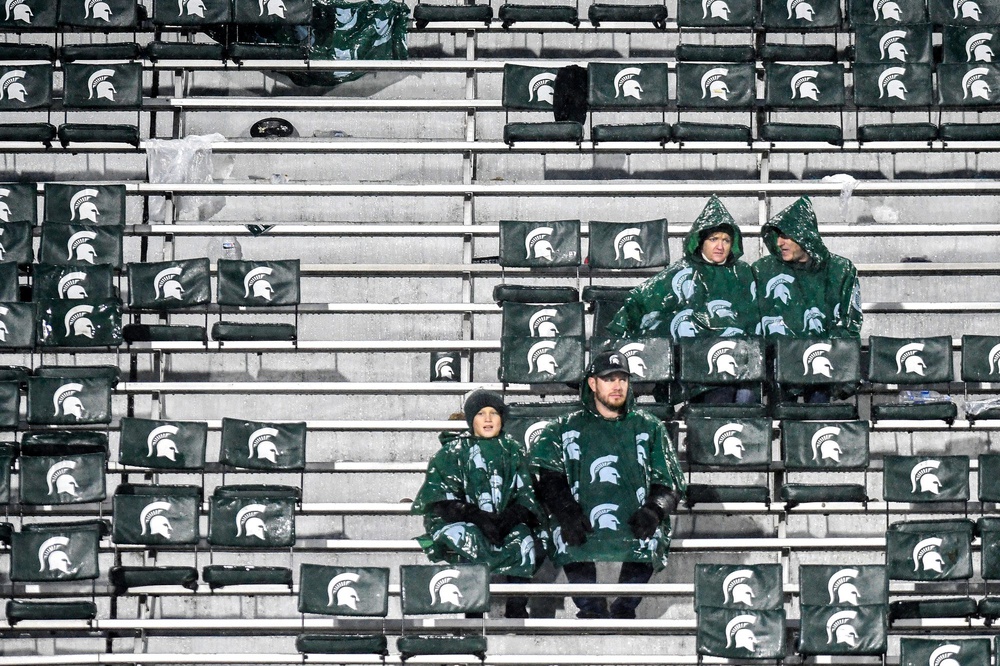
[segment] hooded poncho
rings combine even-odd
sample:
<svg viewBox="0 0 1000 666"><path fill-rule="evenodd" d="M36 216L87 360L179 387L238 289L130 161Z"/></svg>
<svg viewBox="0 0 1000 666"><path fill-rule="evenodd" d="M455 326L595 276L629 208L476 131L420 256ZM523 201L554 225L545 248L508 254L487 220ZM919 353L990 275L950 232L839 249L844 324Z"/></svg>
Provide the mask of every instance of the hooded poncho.
<svg viewBox="0 0 1000 666"><path fill-rule="evenodd" d="M860 337L862 321L860 286L856 269L851 261L828 250L819 234L816 217L809 198L802 197L768 221L762 228L762 236L770 255L761 258L753 264L761 321L757 332L766 336L785 335L795 337ZM795 241L808 255L809 261L802 263L783 262L777 240L780 233Z"/></svg>
<svg viewBox="0 0 1000 666"><path fill-rule="evenodd" d="M686 485L675 453L663 425L656 417L635 407L631 389L628 395L627 411L616 419L605 419L596 410L593 393L585 380L581 388L581 397L585 408L551 422L541 433L531 452L531 471L549 470L565 475L571 490L594 528L582 546L569 546L561 539L559 526L552 530L551 555L555 565L588 561L648 562L658 570L666 566L671 535L670 516L665 517L651 539L639 540L633 536L627 521L642 504L652 484L658 484L672 489L683 495ZM558 525L553 517L551 525Z"/></svg>

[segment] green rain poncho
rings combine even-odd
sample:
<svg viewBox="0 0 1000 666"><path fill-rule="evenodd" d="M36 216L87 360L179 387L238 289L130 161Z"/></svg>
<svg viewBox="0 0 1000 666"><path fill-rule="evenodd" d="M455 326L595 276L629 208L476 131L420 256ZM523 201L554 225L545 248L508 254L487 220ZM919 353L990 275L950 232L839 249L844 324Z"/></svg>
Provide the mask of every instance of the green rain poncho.
<svg viewBox="0 0 1000 666"><path fill-rule="evenodd" d="M573 562L607 561L620 562L649 562L657 571L666 566L672 530L670 517L666 515L651 539L639 540L633 536L627 521L642 504L651 485L658 484L684 494L686 486L675 452L662 423L651 414L635 407L631 389L628 395L628 410L617 419L609 420L598 414L588 382L584 381L580 392L584 408L550 423L542 432L531 451L531 471L550 470L565 475L571 490L594 528L582 546L569 546L560 538L561 529L553 517L551 556L556 567Z"/></svg>
<svg viewBox="0 0 1000 666"><path fill-rule="evenodd" d="M442 448L429 461L425 480L414 501L411 512L423 515L426 533L417 539L430 560L457 563L487 564L492 572L528 578L533 575L541 561L536 559L535 545L538 540L543 551L548 534L540 529L534 533L524 524L517 525L498 548L491 545L477 526L467 522L449 523L429 510L430 506L440 501L459 500L478 506L481 510L498 514L511 504L519 503L540 517L544 514L534 495L531 477L527 468L527 458L518 442L506 434L491 438L480 438L467 431L462 433L441 433Z"/></svg>
<svg viewBox="0 0 1000 666"><path fill-rule="evenodd" d="M758 333L767 336L785 335L795 337L860 337L862 321L860 287L856 268L850 260L830 252L819 235L816 217L809 197L802 197L768 221L762 228L762 236L770 255L761 258L753 264L761 320ZM793 239L809 255L809 261L804 263L783 262L777 243L779 233Z"/></svg>
<svg viewBox="0 0 1000 666"><path fill-rule="evenodd" d="M684 242L684 257L645 282L630 293L626 301L607 328L611 335L624 338L647 337L672 337L675 342L682 338L751 335L760 320L753 292L753 274L749 265L740 260L743 253L741 232L735 221L717 197L713 196L695 221ZM717 265L707 262L701 252L701 237L704 232L715 229L729 233L733 241L730 255L724 264Z"/></svg>

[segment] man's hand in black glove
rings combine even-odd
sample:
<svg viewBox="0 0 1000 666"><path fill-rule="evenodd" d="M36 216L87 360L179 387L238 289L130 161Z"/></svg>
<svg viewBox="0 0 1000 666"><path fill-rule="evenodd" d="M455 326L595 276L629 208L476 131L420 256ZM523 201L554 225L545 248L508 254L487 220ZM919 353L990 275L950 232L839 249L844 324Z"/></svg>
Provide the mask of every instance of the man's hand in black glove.
<svg viewBox="0 0 1000 666"><path fill-rule="evenodd" d="M514 530L516 526L523 523L530 528L536 528L539 524L537 517L528 509L523 505L516 503L512 503L501 512L497 521L499 530L503 533L504 537L508 535Z"/></svg>
<svg viewBox="0 0 1000 666"><path fill-rule="evenodd" d="M627 521L631 529L632 533L637 539L644 540L652 537L660 523L662 518L658 511L651 507L644 505L637 510Z"/></svg>
<svg viewBox="0 0 1000 666"><path fill-rule="evenodd" d="M586 533L593 532L593 528L589 520L582 512L577 504L577 514L566 516L565 520L560 518L559 522L562 529L561 534L564 541L570 546L582 546L586 541Z"/></svg>
<svg viewBox="0 0 1000 666"><path fill-rule="evenodd" d="M539 475L536 490L539 498L560 525L563 540L570 546L580 546L586 542L586 532L593 532L593 528L583 511L580 505L573 496L565 476L550 470L543 470Z"/></svg>

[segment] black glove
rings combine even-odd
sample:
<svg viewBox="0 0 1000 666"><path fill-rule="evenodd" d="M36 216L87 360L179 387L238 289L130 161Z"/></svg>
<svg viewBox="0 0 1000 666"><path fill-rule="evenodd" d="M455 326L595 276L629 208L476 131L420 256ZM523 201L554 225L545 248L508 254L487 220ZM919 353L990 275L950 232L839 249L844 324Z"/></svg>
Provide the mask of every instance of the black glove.
<svg viewBox="0 0 1000 666"><path fill-rule="evenodd" d="M498 546L502 544L506 535L501 533L498 523L496 514L483 511L476 506L472 504L457 500L444 500L431 505L431 511L448 522L470 522L479 528L483 535L491 544Z"/></svg>
<svg viewBox="0 0 1000 666"><path fill-rule="evenodd" d="M634 512L627 522L631 529L633 535L638 539L643 540L648 539L653 536L662 519L658 511L651 507L644 505Z"/></svg>
<svg viewBox="0 0 1000 666"><path fill-rule="evenodd" d="M580 546L586 542L586 533L593 532L593 527L579 504L573 496L565 476L550 470L545 470L540 473L536 489L536 493L542 502L560 525L563 539L569 546Z"/></svg>
<svg viewBox="0 0 1000 666"><path fill-rule="evenodd" d="M539 523L538 519L531 511L521 504L516 503L512 503L500 513L497 523L500 531L505 537L511 533L518 524L524 524L533 529L538 527Z"/></svg>

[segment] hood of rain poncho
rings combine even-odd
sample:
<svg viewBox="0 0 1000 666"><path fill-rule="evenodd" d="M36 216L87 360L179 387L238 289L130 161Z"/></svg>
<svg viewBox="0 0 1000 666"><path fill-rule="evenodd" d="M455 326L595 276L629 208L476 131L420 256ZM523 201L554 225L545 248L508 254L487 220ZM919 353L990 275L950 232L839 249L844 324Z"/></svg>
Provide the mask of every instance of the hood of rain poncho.
<svg viewBox="0 0 1000 666"><path fill-rule="evenodd" d="M701 246L704 238L712 231L719 230L729 234L733 240L730 253L723 265L729 266L734 264L743 256L742 236L741 231L733 217L717 197L713 194L702 211L696 219L685 239L684 246L685 256L694 261L701 263L707 263L702 255Z"/></svg>
<svg viewBox="0 0 1000 666"><path fill-rule="evenodd" d="M604 418L597 410L596 405L596 398L593 390L590 388L588 378L586 377L581 381L580 393L580 397L584 410L595 417ZM626 397L625 411L616 419L607 419L610 420L622 420L627 414L635 409L636 402L632 387L632 382L630 378L629 386Z"/></svg>
<svg viewBox="0 0 1000 666"><path fill-rule="evenodd" d="M801 197L792 204L772 217L762 228L762 233L765 244L771 255L781 261L781 253L778 244L778 235L782 234L793 240L809 255L811 262L801 267L784 262L788 267L797 268L818 269L825 263L830 254L819 233L817 219L809 197Z"/></svg>

